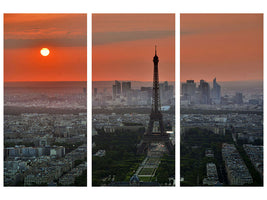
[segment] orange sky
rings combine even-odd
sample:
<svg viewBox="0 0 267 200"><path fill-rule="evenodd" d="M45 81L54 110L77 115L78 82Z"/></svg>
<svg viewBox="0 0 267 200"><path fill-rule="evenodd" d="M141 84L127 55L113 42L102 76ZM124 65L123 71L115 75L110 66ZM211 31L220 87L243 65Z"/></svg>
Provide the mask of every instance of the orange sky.
<svg viewBox="0 0 267 200"><path fill-rule="evenodd" d="M86 14L4 14L4 81L87 81L87 51L86 47L87 43L87 29ZM46 57L41 56L40 51L41 47L46 47L50 49L50 55Z"/></svg>
<svg viewBox="0 0 267 200"><path fill-rule="evenodd" d="M263 80L263 14L181 14L180 20L181 24L181 33L180 44L181 82L191 79L198 81L202 79L210 82L215 76L218 81L229 81L252 80Z"/></svg>
<svg viewBox="0 0 267 200"><path fill-rule="evenodd" d="M159 60L159 77L160 81L175 81L175 14L93 14L92 19L92 34L93 42L92 60L93 64L92 75L92 80L95 81L131 80L140 81L153 81L153 58L155 50L155 45L157 45Z"/></svg>

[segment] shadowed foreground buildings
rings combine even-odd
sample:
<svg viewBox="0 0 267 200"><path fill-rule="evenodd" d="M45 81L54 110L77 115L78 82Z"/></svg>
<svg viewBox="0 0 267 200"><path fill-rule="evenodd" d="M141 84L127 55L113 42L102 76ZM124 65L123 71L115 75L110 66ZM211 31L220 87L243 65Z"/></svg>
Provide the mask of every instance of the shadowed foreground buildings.
<svg viewBox="0 0 267 200"><path fill-rule="evenodd" d="M181 99L181 112L180 119L181 141L181 186L230 186L263 186L263 103L262 85L258 83L258 88L253 85L248 88L243 82L236 86L223 82L221 83L222 87L217 83L215 78L213 81L213 88L209 89L209 83L201 80L198 87L194 80L190 80L182 84ZM224 86L228 86L227 90Z"/></svg>
<svg viewBox="0 0 267 200"><path fill-rule="evenodd" d="M35 82L31 83L7 83L5 89L4 143L4 186L68 186L66 185L86 186L86 177L85 172L87 168L87 133L86 94L84 90L86 82L79 83L75 82L44 82L38 83Z"/></svg>
<svg viewBox="0 0 267 200"><path fill-rule="evenodd" d="M263 178L263 146L261 145L255 145L247 144L243 144L243 147L245 151L252 163L255 168L260 174L261 178Z"/></svg>
<svg viewBox="0 0 267 200"><path fill-rule="evenodd" d="M233 144L222 143L222 155L223 159L225 162L225 167L227 172L228 180L230 185L241 185L254 183L250 173L249 172L247 167L241 157L239 153Z"/></svg>
<svg viewBox="0 0 267 200"><path fill-rule="evenodd" d="M217 185L221 185L221 183L219 183L218 175L216 165L213 163L207 163L206 166L207 173L207 177L203 179L203 185L210 185L212 186Z"/></svg>

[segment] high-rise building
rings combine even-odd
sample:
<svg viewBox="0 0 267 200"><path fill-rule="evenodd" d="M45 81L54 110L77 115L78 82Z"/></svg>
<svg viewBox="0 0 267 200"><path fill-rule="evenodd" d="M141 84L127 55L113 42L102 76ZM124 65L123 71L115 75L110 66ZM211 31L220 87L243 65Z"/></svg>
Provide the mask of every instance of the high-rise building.
<svg viewBox="0 0 267 200"><path fill-rule="evenodd" d="M153 88L151 87L141 87L141 92L146 92L147 96L147 105L151 105L152 98L152 94Z"/></svg>
<svg viewBox="0 0 267 200"><path fill-rule="evenodd" d="M164 82L159 84L160 99L161 101L160 103L163 105L170 105L170 102L173 98L174 93L174 89L173 85L169 85L168 81L164 81Z"/></svg>
<svg viewBox="0 0 267 200"><path fill-rule="evenodd" d="M237 92L235 97L234 100L236 104L243 104L243 94L239 92Z"/></svg>
<svg viewBox="0 0 267 200"><path fill-rule="evenodd" d="M187 80L186 83L182 83L182 95L185 96L193 96L195 95L196 87L196 82L195 84L194 80Z"/></svg>
<svg viewBox="0 0 267 200"><path fill-rule="evenodd" d="M209 83L204 81L205 80L200 80L199 90L200 94L200 103L203 104L209 104L210 102L210 88Z"/></svg>
<svg viewBox="0 0 267 200"><path fill-rule="evenodd" d="M122 94L124 97L128 96L131 90L131 82L122 82Z"/></svg>
<svg viewBox="0 0 267 200"><path fill-rule="evenodd" d="M115 86L114 84L112 88L113 92L113 99L120 97L121 93L121 83L119 81L115 80Z"/></svg>
<svg viewBox="0 0 267 200"><path fill-rule="evenodd" d="M216 82L216 78L215 77L213 81L212 96L212 103L216 104L220 104L221 102L221 86Z"/></svg>
<svg viewBox="0 0 267 200"><path fill-rule="evenodd" d="M153 88L151 87L141 87L141 91L146 91L150 94L148 95L152 97L152 92Z"/></svg>
<svg viewBox="0 0 267 200"><path fill-rule="evenodd" d="M196 90L196 82L195 84L194 80L187 80L186 83L182 83L181 92L181 93L183 97L182 99L187 101L190 104L194 102L195 104L196 102L195 103L196 98L195 100Z"/></svg>

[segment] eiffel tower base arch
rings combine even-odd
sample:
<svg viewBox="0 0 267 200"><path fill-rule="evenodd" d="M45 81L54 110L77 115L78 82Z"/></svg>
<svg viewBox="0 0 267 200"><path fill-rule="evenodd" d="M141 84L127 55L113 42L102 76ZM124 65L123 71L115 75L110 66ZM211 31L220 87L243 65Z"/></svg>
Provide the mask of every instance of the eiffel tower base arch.
<svg viewBox="0 0 267 200"><path fill-rule="evenodd" d="M140 143L137 146L137 154L146 154L149 148L149 146L153 143L161 143L165 145L167 149L169 154L170 154L174 151L174 147L170 140L168 134L165 133L164 135L158 134L144 134L144 136Z"/></svg>

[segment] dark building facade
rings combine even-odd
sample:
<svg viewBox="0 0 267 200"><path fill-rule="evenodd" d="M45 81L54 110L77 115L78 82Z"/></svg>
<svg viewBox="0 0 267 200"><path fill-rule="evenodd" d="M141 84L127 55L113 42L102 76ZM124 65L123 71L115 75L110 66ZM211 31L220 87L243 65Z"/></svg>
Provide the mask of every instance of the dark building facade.
<svg viewBox="0 0 267 200"><path fill-rule="evenodd" d="M125 97L129 95L131 90L131 82L122 82L122 95Z"/></svg>
<svg viewBox="0 0 267 200"><path fill-rule="evenodd" d="M115 85L113 85L112 89L113 93L113 97L114 99L120 97L121 93L121 83L119 81L115 80Z"/></svg>
<svg viewBox="0 0 267 200"><path fill-rule="evenodd" d="M210 102L210 88L209 83L204 81L205 80L200 80L199 90L200 94L200 103L203 104L209 104Z"/></svg>

